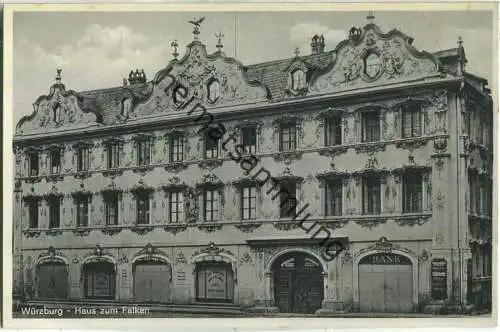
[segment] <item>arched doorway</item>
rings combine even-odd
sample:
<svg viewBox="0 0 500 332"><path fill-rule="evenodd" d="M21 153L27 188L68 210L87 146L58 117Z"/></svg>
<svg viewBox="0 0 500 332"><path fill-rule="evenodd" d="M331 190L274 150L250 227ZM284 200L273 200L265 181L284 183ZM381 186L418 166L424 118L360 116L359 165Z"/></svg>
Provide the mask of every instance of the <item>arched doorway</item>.
<svg viewBox="0 0 500 332"><path fill-rule="evenodd" d="M85 298L94 299L115 299L116 289L116 273L114 264L108 261L92 261L83 265L84 285L84 294Z"/></svg>
<svg viewBox="0 0 500 332"><path fill-rule="evenodd" d="M280 312L301 313L312 313L321 308L323 297L324 284L323 270L320 262L314 256L300 252L291 252L280 257L273 263L272 268L274 275L274 294L275 304L280 310Z"/></svg>
<svg viewBox="0 0 500 332"><path fill-rule="evenodd" d="M359 273L359 301L360 311L365 312L411 312L413 308L413 268L411 260L405 256L394 253L374 253L361 258L358 265Z"/></svg>
<svg viewBox="0 0 500 332"><path fill-rule="evenodd" d="M198 301L215 302L233 302L234 294L234 276L231 264L226 262L210 261L204 261L196 264L196 297Z"/></svg>
<svg viewBox="0 0 500 332"><path fill-rule="evenodd" d="M158 260L138 260L133 264L134 286L134 300L138 302L169 302L171 289L171 267L167 262Z"/></svg>
<svg viewBox="0 0 500 332"><path fill-rule="evenodd" d="M49 262L42 262L37 265L37 275L38 283L37 281L38 298L43 299L68 299L68 268L64 261L51 261Z"/></svg>

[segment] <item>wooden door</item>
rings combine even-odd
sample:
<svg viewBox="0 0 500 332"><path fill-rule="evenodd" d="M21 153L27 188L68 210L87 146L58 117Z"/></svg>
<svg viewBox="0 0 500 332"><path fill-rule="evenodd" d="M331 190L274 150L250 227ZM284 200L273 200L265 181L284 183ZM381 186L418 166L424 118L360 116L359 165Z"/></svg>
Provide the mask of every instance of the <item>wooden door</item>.
<svg viewBox="0 0 500 332"><path fill-rule="evenodd" d="M229 264L213 262L215 263L200 263L197 268L197 299L201 301L228 302L232 302L234 295L234 280L232 268Z"/></svg>
<svg viewBox="0 0 500 332"><path fill-rule="evenodd" d="M139 263L134 266L135 271L134 276L134 300L140 302L168 302L170 290L170 269L167 264L157 263Z"/></svg>
<svg viewBox="0 0 500 332"><path fill-rule="evenodd" d="M312 313L321 308L321 303L323 299L323 279L320 264L313 258L301 253L295 253L286 255L281 259L276 262L273 266L274 274L274 291L275 305L279 308L280 312L301 313Z"/></svg>
<svg viewBox="0 0 500 332"><path fill-rule="evenodd" d="M359 273L358 287L359 291L359 303L360 311L365 312L410 312L413 308L413 276L411 263L406 257L398 255L385 253L366 256L360 261L358 269Z"/></svg>
<svg viewBox="0 0 500 332"><path fill-rule="evenodd" d="M108 299L115 299L115 287L116 277L113 264L106 262L97 262L84 265L85 277L84 283L85 295L87 298Z"/></svg>
<svg viewBox="0 0 500 332"><path fill-rule="evenodd" d="M67 266L63 263L49 263L38 266L38 298L55 299L66 299L68 296L68 273Z"/></svg>

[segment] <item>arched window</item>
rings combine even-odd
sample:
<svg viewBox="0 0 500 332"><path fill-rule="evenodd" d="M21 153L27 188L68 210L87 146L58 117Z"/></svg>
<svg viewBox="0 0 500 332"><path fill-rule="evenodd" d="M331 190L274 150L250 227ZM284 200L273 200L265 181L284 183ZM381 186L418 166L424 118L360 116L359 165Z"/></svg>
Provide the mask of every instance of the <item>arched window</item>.
<svg viewBox="0 0 500 332"><path fill-rule="evenodd" d="M294 90L296 91L301 89L305 87L306 83L306 79L304 70L298 69L292 72L292 90Z"/></svg>
<svg viewBox="0 0 500 332"><path fill-rule="evenodd" d="M207 86L207 98L210 103L215 103L220 97L220 85L218 81L216 80L212 80Z"/></svg>

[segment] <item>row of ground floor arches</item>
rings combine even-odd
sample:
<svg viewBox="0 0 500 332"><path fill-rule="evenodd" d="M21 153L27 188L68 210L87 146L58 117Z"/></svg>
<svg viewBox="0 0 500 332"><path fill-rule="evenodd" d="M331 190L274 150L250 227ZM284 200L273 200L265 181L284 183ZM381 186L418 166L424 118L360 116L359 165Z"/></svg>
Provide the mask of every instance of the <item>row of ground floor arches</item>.
<svg viewBox="0 0 500 332"><path fill-rule="evenodd" d="M370 312L409 312L414 310L417 301L419 260L398 252L368 252L354 262L341 255L336 262L325 262L314 251L290 249L265 262L267 269L259 260L259 253L246 262L232 262L215 254L181 268L169 261L152 256L125 264L118 264L102 257L77 264L54 256L38 262L32 271L33 278L25 278L25 286L32 299L49 300L72 299L159 303L190 303L195 302L244 304L256 307L271 307L281 312L300 313L311 313L328 309L332 303L356 302L359 311ZM348 278L342 269L348 270Z"/></svg>

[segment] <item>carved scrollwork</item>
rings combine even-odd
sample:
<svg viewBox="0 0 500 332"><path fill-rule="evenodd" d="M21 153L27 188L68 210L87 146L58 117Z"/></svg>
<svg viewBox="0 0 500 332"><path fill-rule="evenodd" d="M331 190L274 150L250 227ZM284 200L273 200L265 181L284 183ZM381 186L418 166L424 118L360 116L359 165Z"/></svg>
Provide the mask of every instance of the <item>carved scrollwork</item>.
<svg viewBox="0 0 500 332"><path fill-rule="evenodd" d="M239 224L233 225L240 230L245 233L252 233L255 229L259 228L262 224L263 223L251 222L244 222Z"/></svg>
<svg viewBox="0 0 500 332"><path fill-rule="evenodd" d="M387 217L374 216L370 218L356 219L354 222L362 227L365 227L371 230L372 228L385 223L387 222Z"/></svg>
<svg viewBox="0 0 500 332"><path fill-rule="evenodd" d="M62 230L62 229L51 228L53 229L49 229L45 230L45 234L49 236L54 236L61 235L63 231Z"/></svg>
<svg viewBox="0 0 500 332"><path fill-rule="evenodd" d="M131 231L139 235L143 235L149 232L151 232L154 228L153 226L149 225L135 225L129 229L131 230Z"/></svg>
<svg viewBox="0 0 500 332"><path fill-rule="evenodd" d="M322 149L318 150L319 155L325 156L334 157L338 156L347 152L348 148L345 146L333 146L329 147L321 148Z"/></svg>
<svg viewBox="0 0 500 332"><path fill-rule="evenodd" d="M73 233L77 236L84 237L89 235L91 230L89 228L85 227L79 227L75 229L73 229Z"/></svg>
<svg viewBox="0 0 500 332"><path fill-rule="evenodd" d="M284 221L280 221L278 222L274 222L273 225L277 230L283 231L287 231L299 228L299 222L295 221L289 222Z"/></svg>
<svg viewBox="0 0 500 332"><path fill-rule="evenodd" d="M178 173L179 172L188 168L188 164L184 162L173 162L164 166L164 169L170 172Z"/></svg>
<svg viewBox="0 0 500 332"><path fill-rule="evenodd" d="M23 230L23 234L28 238L38 238L41 234L41 230L37 229L25 229L27 230Z"/></svg>
<svg viewBox="0 0 500 332"><path fill-rule="evenodd" d="M288 151L286 152L280 152L273 154L273 160L277 162L284 162L285 164L289 164L294 160L299 160L302 158L303 152L301 151Z"/></svg>
<svg viewBox="0 0 500 332"><path fill-rule="evenodd" d="M416 149L426 145L429 139L427 138L415 138L408 140L404 140L396 142L396 147L399 148L412 151Z"/></svg>
<svg viewBox="0 0 500 332"><path fill-rule="evenodd" d="M107 226L103 228L101 228L101 232L106 235L111 236L112 236L121 232L123 228L119 226Z"/></svg>
<svg viewBox="0 0 500 332"><path fill-rule="evenodd" d="M358 153L373 153L383 151L385 151L387 143L383 142L375 142L373 143L365 143L357 144L354 148L357 154Z"/></svg>
<svg viewBox="0 0 500 332"><path fill-rule="evenodd" d="M175 235L185 230L186 230L188 225L185 223L171 223L169 224L164 226L163 229L167 232L171 233Z"/></svg>
<svg viewBox="0 0 500 332"><path fill-rule="evenodd" d="M213 158L215 159L205 159L199 162L198 164L199 168L211 171L212 170L222 165L224 161L223 159L217 159Z"/></svg>
<svg viewBox="0 0 500 332"><path fill-rule="evenodd" d="M197 225L198 229L199 229L207 233L212 233L219 230L223 227L223 224L221 223L201 223Z"/></svg>
<svg viewBox="0 0 500 332"><path fill-rule="evenodd" d="M417 225L420 226L424 224L429 220L431 216L429 215L422 215L418 216L407 216L395 218L395 223L402 227L407 226L412 227Z"/></svg>
<svg viewBox="0 0 500 332"><path fill-rule="evenodd" d="M115 168L116 169L107 169L102 172L102 173L104 177L109 177L113 178L117 176L123 175L123 169L119 169Z"/></svg>

